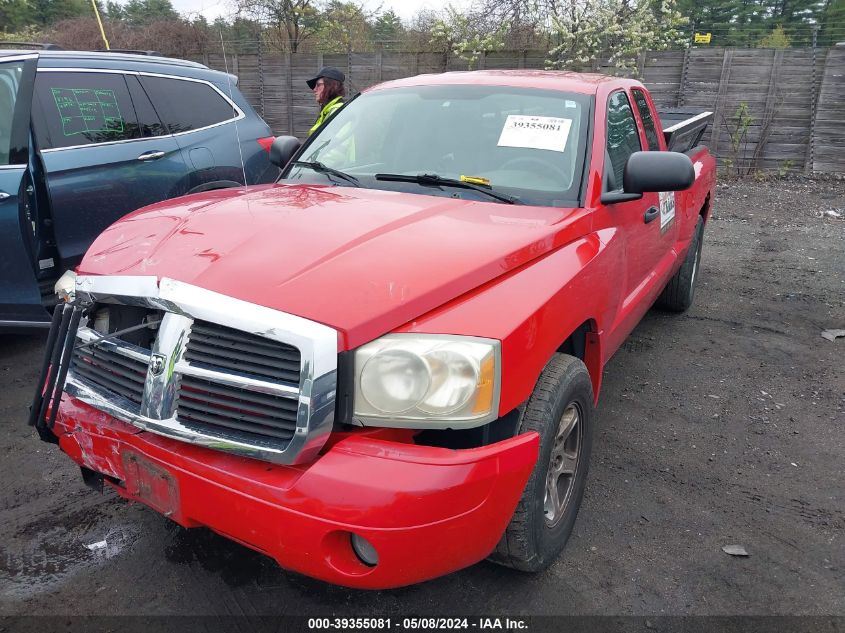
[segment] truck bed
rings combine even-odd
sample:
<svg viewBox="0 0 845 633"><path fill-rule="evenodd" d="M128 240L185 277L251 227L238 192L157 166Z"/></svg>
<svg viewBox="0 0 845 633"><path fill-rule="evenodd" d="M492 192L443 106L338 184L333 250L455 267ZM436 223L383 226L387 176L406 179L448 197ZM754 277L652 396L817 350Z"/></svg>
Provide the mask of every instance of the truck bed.
<svg viewBox="0 0 845 633"><path fill-rule="evenodd" d="M713 112L689 108L673 108L675 109L657 110L664 127L663 131L668 150L684 153L699 145L713 116Z"/></svg>

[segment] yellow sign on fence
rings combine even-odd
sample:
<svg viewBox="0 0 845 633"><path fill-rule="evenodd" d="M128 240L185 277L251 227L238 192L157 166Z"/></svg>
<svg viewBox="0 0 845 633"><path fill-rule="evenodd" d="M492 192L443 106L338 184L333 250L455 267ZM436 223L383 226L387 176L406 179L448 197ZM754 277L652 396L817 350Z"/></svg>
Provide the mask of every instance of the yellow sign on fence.
<svg viewBox="0 0 845 633"><path fill-rule="evenodd" d="M699 44L709 44L711 41L711 33L708 32L703 34L699 33L695 33L694 39L694 43Z"/></svg>

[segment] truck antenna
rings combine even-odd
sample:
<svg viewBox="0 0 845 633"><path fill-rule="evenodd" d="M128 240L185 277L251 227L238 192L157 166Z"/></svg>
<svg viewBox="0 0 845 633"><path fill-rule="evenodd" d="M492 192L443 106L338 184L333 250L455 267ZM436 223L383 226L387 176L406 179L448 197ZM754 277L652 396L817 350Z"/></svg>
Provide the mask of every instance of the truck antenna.
<svg viewBox="0 0 845 633"><path fill-rule="evenodd" d="M231 76L229 73L228 63L226 54L222 28L219 30L222 54L223 56L229 93L230 101L234 104ZM243 154L243 151L240 138L237 117L234 122L237 142L241 164L243 177L244 189L247 189L247 179Z"/></svg>

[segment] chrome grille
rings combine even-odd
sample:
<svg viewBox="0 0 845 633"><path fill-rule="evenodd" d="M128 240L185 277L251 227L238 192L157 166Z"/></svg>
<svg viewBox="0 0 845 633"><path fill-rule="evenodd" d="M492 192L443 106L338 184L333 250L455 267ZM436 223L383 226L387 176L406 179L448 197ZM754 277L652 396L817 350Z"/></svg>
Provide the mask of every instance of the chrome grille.
<svg viewBox="0 0 845 633"><path fill-rule="evenodd" d="M282 397L252 392L189 376L184 376L181 382L176 416L184 423L200 423L208 430L214 427L220 427L248 433L253 435L280 440L289 440L296 430L297 401Z"/></svg>
<svg viewBox="0 0 845 633"><path fill-rule="evenodd" d="M300 378L300 352L295 347L263 337L205 321L195 320L192 326L184 358L191 363L200 363L275 381L283 381L298 385Z"/></svg>
<svg viewBox="0 0 845 633"><path fill-rule="evenodd" d="M332 430L337 379L337 331L325 325L169 279L151 277L83 276L77 277L77 295L88 310L89 322L77 331L78 346L66 385L66 392L101 410L142 429L198 445L283 464L305 463L316 456ZM94 331L96 310L104 304L122 306L110 317L121 318L107 341Z"/></svg>
<svg viewBox="0 0 845 633"><path fill-rule="evenodd" d="M139 405L142 403L148 363L124 356L92 344L84 347L77 346L73 353L72 371L103 390L119 395Z"/></svg>

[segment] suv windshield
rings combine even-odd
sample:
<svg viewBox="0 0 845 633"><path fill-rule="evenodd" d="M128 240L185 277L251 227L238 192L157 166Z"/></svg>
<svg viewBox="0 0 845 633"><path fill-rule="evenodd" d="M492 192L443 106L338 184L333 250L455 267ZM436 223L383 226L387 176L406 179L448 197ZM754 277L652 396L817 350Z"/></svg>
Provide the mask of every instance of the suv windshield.
<svg viewBox="0 0 845 633"><path fill-rule="evenodd" d="M283 174L283 181L346 185L355 185L330 173L336 169L358 180L360 186L496 202L477 188L465 188L443 183L444 178L482 186L526 204L554 206L578 206L591 98L580 94L497 86L448 86L420 86L380 90L362 94L338 113L308 143L299 157ZM423 174L440 176L440 180L384 178L391 175L417 176Z"/></svg>

